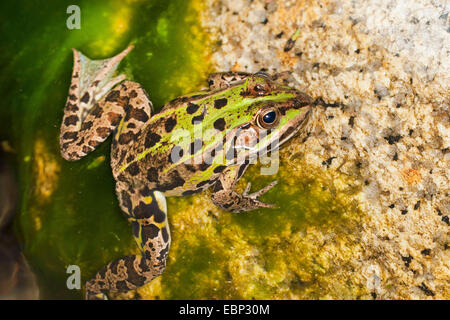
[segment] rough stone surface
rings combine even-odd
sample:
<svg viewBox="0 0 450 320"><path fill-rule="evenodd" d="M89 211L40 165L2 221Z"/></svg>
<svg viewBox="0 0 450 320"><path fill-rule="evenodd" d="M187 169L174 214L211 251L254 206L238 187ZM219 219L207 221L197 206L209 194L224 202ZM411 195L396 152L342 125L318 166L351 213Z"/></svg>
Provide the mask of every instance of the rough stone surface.
<svg viewBox="0 0 450 320"><path fill-rule="evenodd" d="M220 43L213 57L217 70L239 70L253 72L264 70L270 73L288 70L293 72L287 83L316 98L321 98L330 105L317 107L312 115L308 138L295 140L282 155L301 154L307 165L328 172L335 172L356 178L361 188L356 197L362 214L357 233L358 250L344 242L335 254L337 261L345 255L351 266L343 269L344 279L351 279L370 293L369 297L352 292L345 294L346 298L355 297L385 299L450 299L449 217L450 213L449 189L450 131L449 124L450 24L448 2L428 0L358 1L340 1L210 0L210 12L204 15L204 21ZM324 285L322 297L343 298L329 286ZM299 28L299 34L292 49L285 51L287 41ZM315 234L311 241L320 241L326 234ZM348 249L355 250L353 259L348 258ZM304 295L294 295L289 298L309 298ZM331 281L339 281L339 277L331 277Z"/></svg>

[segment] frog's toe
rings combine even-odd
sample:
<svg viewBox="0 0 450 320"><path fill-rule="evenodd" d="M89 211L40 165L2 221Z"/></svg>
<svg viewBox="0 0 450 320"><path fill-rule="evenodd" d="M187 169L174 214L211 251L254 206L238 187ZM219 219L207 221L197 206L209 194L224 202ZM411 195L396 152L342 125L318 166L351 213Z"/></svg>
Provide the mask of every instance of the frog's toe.
<svg viewBox="0 0 450 320"><path fill-rule="evenodd" d="M130 46L122 52L111 58L100 60L92 60L85 56L81 53L74 49L75 61L75 68L79 68L80 72L80 88L79 90L81 101L85 96L87 101L98 101L109 91L116 85L125 79L125 75L119 75L113 78L113 75L122 59L134 48Z"/></svg>
<svg viewBox="0 0 450 320"><path fill-rule="evenodd" d="M265 187L256 192L249 194L248 193L250 190L251 185L249 182L248 184L243 194L243 195L253 199L258 199L259 197L267 192L277 184L279 182L276 180L274 181Z"/></svg>

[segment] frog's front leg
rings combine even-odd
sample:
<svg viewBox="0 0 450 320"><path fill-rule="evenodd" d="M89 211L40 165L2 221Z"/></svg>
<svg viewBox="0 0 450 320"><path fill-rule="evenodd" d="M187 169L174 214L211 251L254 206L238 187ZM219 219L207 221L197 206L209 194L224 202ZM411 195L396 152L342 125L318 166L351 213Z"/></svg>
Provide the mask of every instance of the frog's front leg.
<svg viewBox="0 0 450 320"><path fill-rule="evenodd" d="M240 166L234 166L226 168L220 175L218 180L213 187L213 193L210 195L212 200L215 205L225 210L233 212L239 212L248 211L260 208L271 208L276 207L272 204L264 203L258 200L259 197L268 191L274 186L276 185L277 181L274 181L262 189L254 193L249 194L251 184L248 183L245 190L242 194L237 193L234 189L236 182L240 179L248 165L244 164Z"/></svg>
<svg viewBox="0 0 450 320"><path fill-rule="evenodd" d="M71 83L61 126L60 143L61 153L64 158L71 161L80 159L100 145L118 125L125 112L125 108L129 98L126 92L127 86L122 86L120 92L110 91L112 88L125 79L124 75L113 77L114 72L120 62L132 48L131 46L113 58L102 60L91 60L74 49L74 64ZM117 100L117 94L121 92L121 98Z"/></svg>
<svg viewBox="0 0 450 320"><path fill-rule="evenodd" d="M134 237L138 245L140 253L120 258L111 262L101 269L91 280L86 283L86 299L106 299L109 292L122 292L132 290L144 285L163 273L171 241L170 236L169 225L167 219L167 211L165 198L163 194L157 191L150 191L146 186L139 190L129 187L125 184L119 182L116 187L120 202L121 207L131 224Z"/></svg>

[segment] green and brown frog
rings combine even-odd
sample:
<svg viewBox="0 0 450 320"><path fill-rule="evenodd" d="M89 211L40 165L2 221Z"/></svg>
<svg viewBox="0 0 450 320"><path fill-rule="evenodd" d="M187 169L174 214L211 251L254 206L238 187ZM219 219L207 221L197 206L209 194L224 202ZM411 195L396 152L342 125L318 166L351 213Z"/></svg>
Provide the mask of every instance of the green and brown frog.
<svg viewBox="0 0 450 320"><path fill-rule="evenodd" d="M233 189L248 166L257 155L262 156L273 151L296 134L302 127L312 106L311 100L307 95L277 82L275 78L263 73L252 74L239 72L213 73L208 80L209 89L198 93L180 97L166 104L158 113L154 113L151 102L143 88L137 83L125 80L125 75L113 76L118 64L131 50L132 46L112 58L103 60L91 60L74 49L74 65L71 83L61 127L60 141L61 153L66 160L75 161L87 155L112 134L111 159L112 172L116 182L116 191L122 211L130 222L140 253L114 260L100 270L86 285L86 299L106 299L109 292L128 291L142 286L163 273L171 242L165 197L190 195L212 187L211 198L214 204L223 209L233 212L241 212L274 206L260 201L259 197L275 185L276 181L256 192L250 194L250 184L241 195Z"/></svg>

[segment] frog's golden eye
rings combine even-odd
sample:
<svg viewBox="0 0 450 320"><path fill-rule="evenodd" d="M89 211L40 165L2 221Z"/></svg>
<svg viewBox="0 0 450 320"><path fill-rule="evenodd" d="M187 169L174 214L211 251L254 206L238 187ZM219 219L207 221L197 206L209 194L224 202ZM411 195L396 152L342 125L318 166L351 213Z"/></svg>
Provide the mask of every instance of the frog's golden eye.
<svg viewBox="0 0 450 320"><path fill-rule="evenodd" d="M279 122L280 118L280 114L279 109L271 107L273 108L268 108L260 110L256 118L256 124L261 128L265 129L269 129L275 127Z"/></svg>

